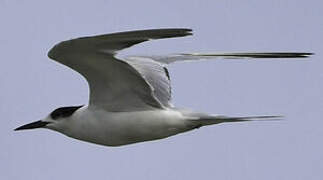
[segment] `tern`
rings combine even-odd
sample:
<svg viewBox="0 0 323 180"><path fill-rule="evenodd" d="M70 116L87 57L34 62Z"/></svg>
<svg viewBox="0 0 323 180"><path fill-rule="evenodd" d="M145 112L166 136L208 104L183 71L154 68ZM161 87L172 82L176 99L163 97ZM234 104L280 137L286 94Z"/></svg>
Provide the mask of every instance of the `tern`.
<svg viewBox="0 0 323 180"><path fill-rule="evenodd" d="M77 38L57 43L48 53L48 57L78 72L87 80L90 90L88 105L61 107L56 109L43 119L19 127L14 130L22 130L38 128L44 128L56 131L76 139L106 146L118 146L165 138L205 126L229 122L237 122L277 118L281 116L259 116L237 117L214 115L174 107L171 102L171 93L170 76L166 65L179 61L189 61L222 58L226 59L247 58L302 58L309 57L313 53L293 52L267 52L245 53L221 53L215 54L191 53L175 54L163 56L129 56L122 58L116 56L118 51L128 48L136 44L151 40L187 36L193 34L191 29L174 28L172 29L155 29L131 31Z"/></svg>

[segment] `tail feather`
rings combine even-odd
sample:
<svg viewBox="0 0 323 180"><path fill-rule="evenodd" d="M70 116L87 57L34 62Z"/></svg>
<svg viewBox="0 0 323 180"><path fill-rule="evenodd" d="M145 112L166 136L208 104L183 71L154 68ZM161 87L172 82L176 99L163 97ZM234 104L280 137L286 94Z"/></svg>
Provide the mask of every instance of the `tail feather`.
<svg viewBox="0 0 323 180"><path fill-rule="evenodd" d="M237 117L218 116L202 116L197 119L193 120L197 126L198 127L215 124L231 122L236 122L253 121L267 121L280 120L284 117L282 116L255 116Z"/></svg>

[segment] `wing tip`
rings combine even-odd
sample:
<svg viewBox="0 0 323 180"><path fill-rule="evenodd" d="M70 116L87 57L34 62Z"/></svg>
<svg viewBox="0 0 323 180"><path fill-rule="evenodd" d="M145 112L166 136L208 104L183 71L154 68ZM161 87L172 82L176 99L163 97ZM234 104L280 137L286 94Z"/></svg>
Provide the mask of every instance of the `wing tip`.
<svg viewBox="0 0 323 180"><path fill-rule="evenodd" d="M316 54L311 52L309 53L301 53L301 56L305 58L310 57L315 55Z"/></svg>
<svg viewBox="0 0 323 180"><path fill-rule="evenodd" d="M282 58L307 58L312 56L315 55L314 53L310 52L285 52L279 53L278 51L277 56L278 59L281 55ZM272 54L275 55L275 53Z"/></svg>
<svg viewBox="0 0 323 180"><path fill-rule="evenodd" d="M193 29L187 28L182 28L182 31L184 31L184 34L187 35L193 35Z"/></svg>
<svg viewBox="0 0 323 180"><path fill-rule="evenodd" d="M147 32L151 31L152 32L154 31L159 32L157 36L156 35L156 39L165 38L171 38L189 36L193 35L193 30L189 28L165 28L163 29L155 29L147 30Z"/></svg>

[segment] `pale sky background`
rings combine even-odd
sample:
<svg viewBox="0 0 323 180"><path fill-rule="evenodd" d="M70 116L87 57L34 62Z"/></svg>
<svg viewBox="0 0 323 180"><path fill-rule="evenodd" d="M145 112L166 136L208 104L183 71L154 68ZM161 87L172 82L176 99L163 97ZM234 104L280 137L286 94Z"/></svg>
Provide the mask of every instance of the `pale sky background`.
<svg viewBox="0 0 323 180"><path fill-rule="evenodd" d="M1 116L0 133L0 179L34 180L81 179L153 179L157 180L174 179L194 180L198 179L245 180L319 180L323 178L323 63L322 58L323 0L229 0L225 1L203 0L122 1L96 0L50 1L0 0L0 60L0 112ZM41 130L14 132L13 128L44 117L56 107L83 104L88 102L88 88L85 80L75 72L47 58L47 52L57 42L77 37L128 30L167 27L182 27L194 29L194 36L190 37L150 42L139 45L125 52L129 54L160 54L188 52L247 51L303 51L317 53L312 58L296 60L222 60L175 64L169 68L173 87L173 101L175 105L212 113L235 116L258 115L284 115L286 120L281 122L260 122L224 124L206 127L162 140L136 144L115 148L102 146L79 141L49 130Z"/></svg>

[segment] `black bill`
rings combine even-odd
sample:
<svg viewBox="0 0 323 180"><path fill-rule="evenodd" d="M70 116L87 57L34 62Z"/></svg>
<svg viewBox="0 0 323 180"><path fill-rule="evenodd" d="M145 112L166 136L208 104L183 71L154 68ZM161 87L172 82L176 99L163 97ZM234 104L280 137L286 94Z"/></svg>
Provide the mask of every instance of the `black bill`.
<svg viewBox="0 0 323 180"><path fill-rule="evenodd" d="M51 122L45 122L40 120L40 121L33 122L19 127L13 130L16 130L14 131L22 130L31 129L40 128L45 126Z"/></svg>

